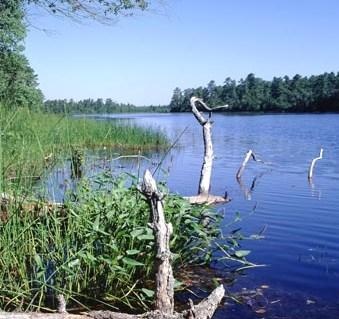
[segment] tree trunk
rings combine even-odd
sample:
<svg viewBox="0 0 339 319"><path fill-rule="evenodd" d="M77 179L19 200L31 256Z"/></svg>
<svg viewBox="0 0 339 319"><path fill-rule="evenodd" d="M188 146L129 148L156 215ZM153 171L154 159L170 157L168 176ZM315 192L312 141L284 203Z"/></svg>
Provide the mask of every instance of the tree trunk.
<svg viewBox="0 0 339 319"><path fill-rule="evenodd" d="M209 115L208 119L204 118L203 114L198 111L196 104L198 103L203 106L205 110L209 111L211 116L211 110L201 99L196 97L192 97L190 101L192 109L193 114L203 129L204 153L203 162L201 170L200 177L198 192L198 195L196 196L187 197L191 204L199 203L199 204L203 203L212 204L216 203L225 202L229 200L224 197L220 196L210 195L211 181L213 163L214 155L213 151L212 134L212 125L213 123Z"/></svg>

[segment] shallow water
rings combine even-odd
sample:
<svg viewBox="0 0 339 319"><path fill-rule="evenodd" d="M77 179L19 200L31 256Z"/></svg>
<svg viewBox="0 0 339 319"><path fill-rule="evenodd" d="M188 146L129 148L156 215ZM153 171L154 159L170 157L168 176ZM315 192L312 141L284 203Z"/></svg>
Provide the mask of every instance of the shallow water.
<svg viewBox="0 0 339 319"><path fill-rule="evenodd" d="M265 238L261 240L247 240L243 242L244 249L252 250L249 259L254 262L267 265L267 267L247 271L247 276L239 278L232 290L239 291L243 287L254 288L263 285L270 286L264 291L267 302L265 318L297 318L301 313L313 318L338 318L339 306L339 115L334 114L280 115L236 115L214 114L213 136L215 157L212 181L212 193L220 195L226 192L232 199L231 203L217 207L224 213L223 227L233 220L236 212L240 212L241 220L235 227L242 227L242 233L249 234L257 233L265 227ZM163 129L173 140L186 129L176 146L165 159L159 178L164 178L164 170L168 173L167 181L171 191L186 195L196 194L198 186L203 150L201 128L191 114L129 114L127 115L98 115L94 118L123 118L139 125L152 126ZM135 158L112 162L107 158L98 163L96 156L90 154L88 164L89 171L96 171L108 167L116 172L138 167ZM60 168L52 172L47 181L52 196L58 200L62 200L65 186L64 179L69 180L69 170ZM227 305L218 311L218 317L239 318L258 318L253 306L242 308ZM266 164L250 161L244 173L241 185L237 182L235 175L248 149L252 149ZM324 150L324 158L316 163L312 184L307 180L307 172L311 159L318 156L321 146ZM146 154L153 162L144 162L142 167L149 166L153 169L161 159L161 155ZM224 269L222 264L215 264L216 270L222 274Z"/></svg>

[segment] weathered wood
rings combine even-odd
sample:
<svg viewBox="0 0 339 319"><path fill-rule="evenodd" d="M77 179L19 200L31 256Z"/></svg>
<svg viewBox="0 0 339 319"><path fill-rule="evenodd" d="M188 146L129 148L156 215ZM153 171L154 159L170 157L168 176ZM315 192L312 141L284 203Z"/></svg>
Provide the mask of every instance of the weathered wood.
<svg viewBox="0 0 339 319"><path fill-rule="evenodd" d="M319 156L313 159L310 165L308 173L308 178L310 181L313 177L313 170L315 165L317 161L323 158L323 148L321 148L320 151Z"/></svg>
<svg viewBox="0 0 339 319"><path fill-rule="evenodd" d="M223 285L220 285L214 290L212 292L209 296L198 304L194 306L191 305L191 309L183 313L185 318L185 313L189 313L191 318L200 319L212 318L213 315L216 309L224 296L225 292Z"/></svg>
<svg viewBox="0 0 339 319"><path fill-rule="evenodd" d="M152 175L149 170L146 170L143 180L142 191L148 200L151 209L152 217L152 224L156 241L156 265L157 269L156 274L156 293L155 308L166 314L172 315L174 311L174 280L171 263L171 254L169 246L170 237L172 233L172 226L170 223L166 223L163 208L162 195L157 189L156 183Z"/></svg>
<svg viewBox="0 0 339 319"><path fill-rule="evenodd" d="M212 125L213 123L210 116L207 120L199 110L198 111L197 105L198 103L206 110L211 113L212 109L207 106L202 99L193 96L190 100L192 111L193 114L203 129L204 153L203 162L201 170L200 177L198 192L198 195L196 196L187 197L190 203L194 204L196 203L203 204L201 203L213 204L218 203L225 202L227 201L226 197L210 195L211 181L212 171L214 155L213 151L212 134ZM221 107L227 107L226 105Z"/></svg>
<svg viewBox="0 0 339 319"><path fill-rule="evenodd" d="M0 319L88 319L92 318L86 315L78 315L70 314L64 313L66 314L52 313L12 313L0 312Z"/></svg>
<svg viewBox="0 0 339 319"><path fill-rule="evenodd" d="M236 177L239 180L241 177L245 168L253 153L254 152L250 149L245 155L244 159L242 163L237 172Z"/></svg>
<svg viewBox="0 0 339 319"><path fill-rule="evenodd" d="M206 104L200 99L196 97L192 97L190 101L193 113L196 118L203 129L204 153L203 163L202 165L199 184L198 195L205 195L209 194L212 171L213 160L214 156L213 154L212 131L211 133L212 126L212 122L209 118L205 119L201 112L198 111L196 104L199 103L205 108L207 108Z"/></svg>
<svg viewBox="0 0 339 319"><path fill-rule="evenodd" d="M190 204L205 204L210 205L215 204L228 202L231 200L230 198L216 195L206 194L208 195L201 195L185 197L184 198L188 200Z"/></svg>

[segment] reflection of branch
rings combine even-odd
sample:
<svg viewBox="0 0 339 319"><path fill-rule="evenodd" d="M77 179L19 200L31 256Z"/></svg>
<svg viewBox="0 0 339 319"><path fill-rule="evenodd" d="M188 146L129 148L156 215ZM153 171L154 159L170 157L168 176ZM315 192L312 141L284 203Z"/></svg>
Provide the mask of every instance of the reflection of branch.
<svg viewBox="0 0 339 319"><path fill-rule="evenodd" d="M313 171L316 161L317 161L323 158L323 150L321 147L320 151L319 156L313 159L310 166L308 174L308 179L311 180L313 176Z"/></svg>
<svg viewBox="0 0 339 319"><path fill-rule="evenodd" d="M255 176L252 181L250 188L247 188L244 184L241 178L237 178L237 181L240 187L240 188L244 193L245 197L247 200L251 200L251 195L254 190L256 185L258 181L265 173L266 172L263 172L258 175Z"/></svg>

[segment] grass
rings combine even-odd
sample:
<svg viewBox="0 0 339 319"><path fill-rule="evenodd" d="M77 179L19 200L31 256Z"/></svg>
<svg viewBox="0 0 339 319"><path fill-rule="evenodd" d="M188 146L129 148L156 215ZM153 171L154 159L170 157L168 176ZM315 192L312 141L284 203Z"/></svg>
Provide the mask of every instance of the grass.
<svg viewBox="0 0 339 319"><path fill-rule="evenodd" d="M153 232L149 225L149 207L143 196L137 189L135 178L131 187L126 187L126 178L114 178L105 174L93 179L83 180L76 193L70 194L63 209L50 209L47 213L36 206L29 212L18 203L13 203L0 223L0 310L40 310L55 309L54 299L56 294L61 293L67 298L69 306L84 308L101 305L106 308L124 305L130 309L149 308L154 292L154 241ZM174 254L173 262L176 269L184 264L201 262L209 258L210 243L219 233L217 225L219 218L217 214L202 206L193 207L186 200L174 195L167 194L165 201L166 219L172 223L174 230L171 242L171 249Z"/></svg>
<svg viewBox="0 0 339 319"><path fill-rule="evenodd" d="M149 225L149 206L137 189L138 180L130 175L131 181L121 177L116 178L107 173L96 177L80 180L76 191L69 193L63 207L59 208L34 201L28 202L23 196L16 194L9 204L1 203L0 212L0 310L55 310L55 296L61 293L67 298L68 306L83 309L101 306L107 309L124 306L130 309L147 309L152 302L154 291L154 241L153 232ZM62 156L71 156L73 149L116 147L133 150L165 147L167 142L164 136L158 132L132 126L124 126L118 123L99 122L31 112L25 108L13 111L0 107L1 115L0 154L1 176L0 190L18 190L23 187L27 191L35 176L39 176ZM219 231L220 216L214 211L202 206L193 206L179 196L169 194L162 184L165 200L166 220L171 222L174 229L170 244L173 255L173 264L176 271L187 264L208 264L211 259L217 237L222 255L218 254L216 258L234 261L239 257L244 265L248 264L245 258L249 251L240 250L238 233L232 233L230 237L224 237Z"/></svg>
<svg viewBox="0 0 339 319"><path fill-rule="evenodd" d="M10 110L0 105L0 163L1 179L0 189L13 188L11 184L20 185L24 188L36 177L40 177L43 172L62 157L70 156L72 148L112 148L133 151L164 147L168 144L165 136L160 132L131 125L126 125L116 122L97 121L83 118L76 119L63 116L32 112L28 109L22 109Z"/></svg>
<svg viewBox="0 0 339 319"><path fill-rule="evenodd" d="M61 292L68 301L68 305L81 308L102 306L106 309L124 305L129 309L148 308L152 301L154 286L154 243L153 232L149 225L149 206L137 189L137 180L130 176L133 181L104 174L97 178L80 180L76 193L69 193L63 208L50 207L36 201L27 202L20 189L30 192L35 177L39 177L60 158L74 156L74 150L89 148L116 148L136 151L167 146L167 140L162 134L153 130L111 122L69 118L51 114L35 113L27 109L17 109L12 111L0 106L0 163L1 167L0 190L14 195L8 204L0 203L0 310L55 310L55 296ZM200 262L209 257L208 251L212 240L218 233L218 229L206 224L206 216L210 214L211 220L218 220L217 214L208 211L203 207L193 207L186 201L178 196L168 195L166 199L166 218L173 223L174 233L171 242L175 267L192 262Z"/></svg>

